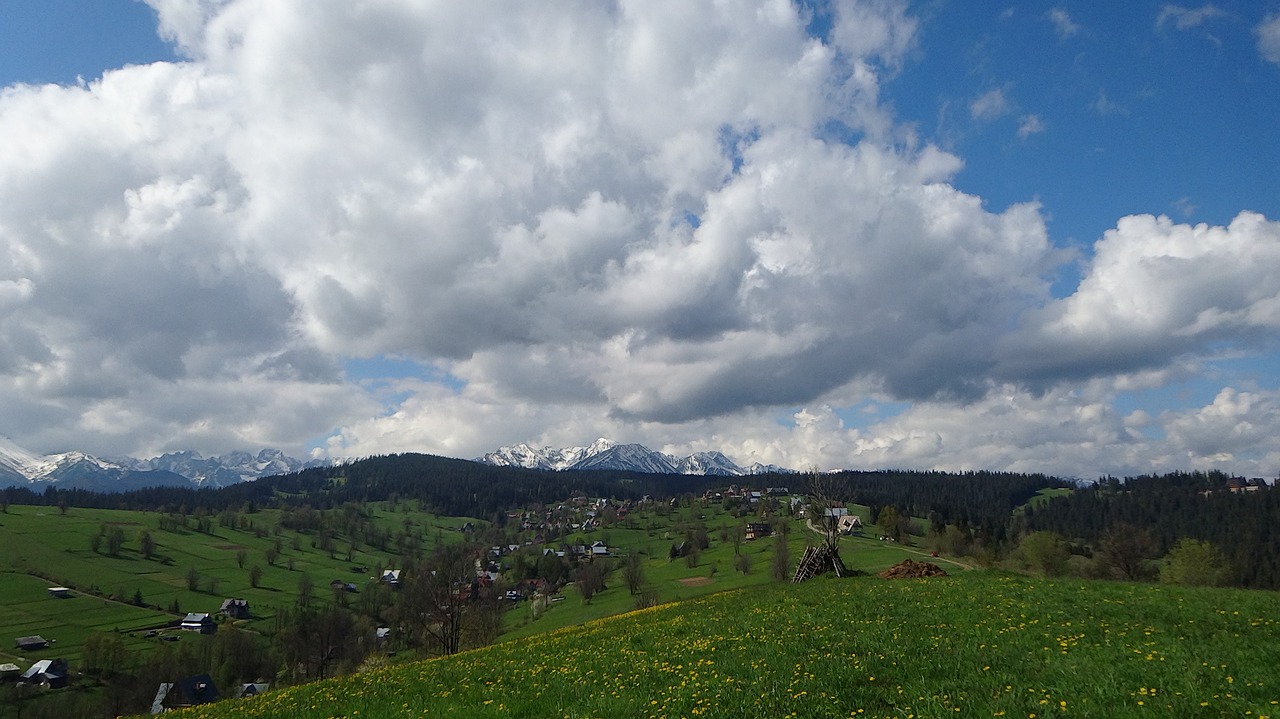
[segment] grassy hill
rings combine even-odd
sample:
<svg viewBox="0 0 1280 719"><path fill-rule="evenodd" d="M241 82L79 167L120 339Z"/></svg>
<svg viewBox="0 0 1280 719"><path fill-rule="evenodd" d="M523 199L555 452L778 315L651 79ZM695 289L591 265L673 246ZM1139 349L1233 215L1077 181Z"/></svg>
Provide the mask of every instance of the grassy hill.
<svg viewBox="0 0 1280 719"><path fill-rule="evenodd" d="M279 512L268 510L250 516L263 531L228 528L213 522L207 533L186 528L160 529L164 515L152 512L73 508L64 514L53 508L12 505L0 517L0 609L0 639L10 643L17 636L37 634L56 642L47 649L18 654L9 643L0 648L0 660L17 662L24 667L33 660L62 657L77 665L85 638L96 632L118 632L129 649L145 650L160 640L142 637L142 630L172 623L184 612L216 612L225 597L248 598L254 616L247 626L267 628L280 608L294 605L301 576L310 576L317 597L327 598L330 580L338 579L365 585L374 566L391 566L397 559L395 555L362 545L348 556L345 542L332 554L314 546L315 534L273 531ZM459 535L451 530L466 519L438 518L423 512L397 513L379 505L368 507L375 522L398 528L407 520L431 542L439 535L447 541ZM116 555L91 549L91 538L105 527L122 529L127 541ZM137 536L143 529L150 531L156 546L150 559L140 554ZM51 599L46 589L58 583L76 589L68 599ZM262 573L256 587L251 584L250 572L255 565ZM278 545L280 554L273 564L264 556ZM199 576L191 590L187 574L194 569ZM352 573L352 566L364 566L368 572ZM132 604L135 594L143 599L143 607ZM169 611L176 604L180 613Z"/></svg>
<svg viewBox="0 0 1280 719"><path fill-rule="evenodd" d="M0 646L0 660L16 662L24 668L35 660L62 657L79 670L85 639L109 631L122 638L126 649L143 653L162 645L162 638L146 630L175 623L184 612L216 612L225 597L248 599L253 617L239 626L269 633L276 613L295 604L301 577L309 576L318 601L332 602L329 581L355 582L363 593L376 566L396 566L401 560L394 552L380 551L362 542L348 552L348 538L339 536L333 553L317 546L318 533L279 529L281 511L269 509L239 516L245 523L226 527L213 516L204 531L167 522L164 513L72 507L64 513L53 507L11 505L0 516L0 597L0 641L36 633L55 642L46 649L20 653L9 644ZM619 553L639 552L645 556L646 585L665 603L770 582L773 539L742 543L738 550L752 559L749 575L735 570L735 548L721 536L744 521L717 507L684 507L666 514L639 513L633 522L561 539L576 544L603 539ZM635 602L615 573L608 589L586 603L574 589L535 620L529 610L508 612L505 640L515 640L633 609ZM436 541L461 541L458 527L474 518L437 516L402 501L395 506L382 502L364 505L372 522L393 532L410 528L422 537L428 550ZM901 560L909 550L870 539L845 539L845 556L851 567L873 572ZM666 560L669 547L683 538L682 525L703 521L713 543L694 563ZM792 566L814 535L793 519L789 538ZM92 538L105 530L120 529L126 541L116 554L92 546ZM151 558L142 555L137 535L148 530L155 545ZM49 597L47 587L60 584L76 589L68 600ZM198 637L174 630L168 637L184 642L201 641ZM250 572L256 566L261 572L257 587L252 585ZM193 569L199 575L192 590L187 574ZM279 555L272 564L266 555L275 548ZM134 596L141 597L143 606L134 606Z"/></svg>
<svg viewBox="0 0 1280 719"><path fill-rule="evenodd" d="M1280 683L1274 672L1280 653L1280 630L1274 593L1103 582L1037 580L991 572L969 572L944 579L886 581L871 577L756 586L634 612L446 658L372 670L347 677L193 709L177 716L216 719L267 717L291 719L459 716L464 717L1006 717L1280 716Z"/></svg>

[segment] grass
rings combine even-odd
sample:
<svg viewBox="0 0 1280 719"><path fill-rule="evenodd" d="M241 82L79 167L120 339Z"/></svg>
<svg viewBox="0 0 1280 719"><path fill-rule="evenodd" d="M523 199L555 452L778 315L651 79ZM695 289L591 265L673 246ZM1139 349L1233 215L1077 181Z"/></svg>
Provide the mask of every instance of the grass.
<svg viewBox="0 0 1280 719"><path fill-rule="evenodd" d="M135 636L140 630L174 621L184 612L216 612L226 597L248 598L254 616L247 626L266 629L280 608L294 605L302 574L310 576L317 599L328 600L330 580L339 579L363 587L371 577L350 572L351 566L392 566L398 559L362 545L347 562L345 541L340 541L334 557L311 546L313 535L285 531L281 535L221 527L215 521L210 534L190 530L159 530L161 515L157 513L72 508L64 514L53 508L12 505L0 517L0 598L0 641L36 633L57 642L46 650L19 653L8 644L0 646L2 660L21 663L61 656L76 664L85 639L94 632L119 631L129 648L142 649L159 641ZM378 523L401 529L406 517L431 543L438 535L448 540L461 536L454 529L466 519L439 518L420 512L392 512L383 503L369 507ZM127 541L117 556L91 550L90 539L105 525L123 529ZM148 607L170 608L176 600L179 614L106 600L91 594L114 595L122 590L129 600L138 591ZM153 558L144 558L138 551L137 535L146 528L157 544ZM258 526L272 531L279 513L266 510L248 516ZM62 584L76 589L71 599L61 600L47 596L47 587ZM265 560L265 552L280 540L281 554L273 567ZM186 575L194 567L200 576L198 590L189 590ZM259 587L251 586L249 571L254 564L263 570ZM242 568L236 556L242 551L246 558ZM216 579L216 591L210 591L209 580Z"/></svg>
<svg viewBox="0 0 1280 719"><path fill-rule="evenodd" d="M1065 487L1058 488L1047 488L1039 490L1025 505L1037 509L1041 508L1054 498L1069 496L1075 490ZM1015 511L1020 514L1024 507L1019 507Z"/></svg>
<svg viewBox="0 0 1280 719"><path fill-rule="evenodd" d="M447 658L384 669L186 711L177 716L210 719L277 717L282 719L428 717L836 717L1155 717L1280 716L1280 683L1273 670L1280 655L1280 632L1274 593L1099 582L1036 580L990 572L970 572L944 579L886 581L872 577L753 587L635 612Z"/></svg>
<svg viewBox="0 0 1280 719"><path fill-rule="evenodd" d="M0 607L0 641L36 633L57 642L48 649L26 654L0 644L0 657L21 664L58 655L77 665L85 638L96 632L115 631L122 635L128 648L141 650L158 645L160 639L143 637L143 630L175 621L185 612L216 612L225 597L247 598L254 616L244 626L266 632L279 609L294 605L302 574L310 576L317 600L330 601L330 580L350 581L363 588L371 577L350 572L351 566L397 566L398 558L362 545L347 562L345 539L338 539L335 557L312 546L314 535L274 531L280 513L269 509L245 516L266 533L223 527L215 521L208 535L191 529L161 530L161 513L72 508L64 514L54 508L12 505L0 517L0 594L9 600ZM744 521L717 507L689 506L659 516L651 512L603 530L564 538L566 542L587 544L599 538L622 552L641 552L646 558L647 583L660 601L669 602L770 582L773 539L742 542L740 550L753 559L749 575L735 571L733 546L721 537ZM631 610L635 602L615 573L611 587L586 604L573 587L537 621L523 604L507 616L511 640ZM407 521L427 542L460 540L457 530L468 518L438 517L416 509L412 503L400 502L394 507L382 502L367 506L377 525L400 532ZM846 558L853 567L875 572L908 556L901 548L866 540L845 540ZM667 561L668 549L684 538L684 528L702 520L713 543L692 568L683 560ZM126 541L117 557L91 550L90 539L104 526L122 528ZM789 541L793 566L813 535L793 520ZM146 528L157 544L152 559L144 558L138 551L137 535ZM56 600L47 596L47 586L62 584L78 589L73 600ZM147 608L88 595L121 593L129 600L139 592ZM258 588L250 585L249 569L256 564L263 572ZM189 590L186 574L193 567L200 575L198 589ZM273 567L264 556L278 542L281 554ZM180 611L175 614L153 608L171 608L176 601ZM236 556L243 552L247 558L241 568Z"/></svg>
<svg viewBox="0 0 1280 719"><path fill-rule="evenodd" d="M714 509L705 510L704 515L712 540L711 547L701 553L695 566L690 567L684 558L668 559L668 549L684 536L668 528L682 521L691 521L698 510L686 510L669 519L672 525L659 525L653 531L612 527L600 534L609 536L609 545L643 553L648 559L644 562L645 586L660 602L676 602L730 590L761 586L772 582L772 565L775 548L775 537L742 542L737 550L751 558L751 571L745 574L735 569L735 551L732 543L720 540L720 528L735 528L741 520ZM527 604L508 613L505 632L499 641L512 641L633 610L636 600L626 589L619 572L615 572L609 583L610 589L585 602L574 586L565 589L563 602L549 605L545 613L535 619ZM841 540L842 556L848 568L868 573L876 573L909 557L918 559L924 552L897 544L859 537L846 537ZM791 572L795 568L807 543L819 542L819 536L805 528L801 521L792 519L788 540ZM943 559L930 559L951 571L961 571L968 566Z"/></svg>
<svg viewBox="0 0 1280 719"><path fill-rule="evenodd" d="M120 631L125 634L164 624L172 619L168 614L99 598L76 594L64 599L52 598L47 591L51 584L39 578L8 572L0 574L0 583L5 601L0 607L0 625L10 636L3 637L7 642L19 636L38 635L55 642L47 648L33 651L8 650L3 654L10 661L19 658L26 662L59 657L65 658L74 663L80 659L80 648L87 637L96 632ZM130 636L125 645L131 649L143 648L146 642Z"/></svg>
<svg viewBox="0 0 1280 719"><path fill-rule="evenodd" d="M280 513L267 509L241 517L252 521L257 530L223 527L215 519L208 534L185 528L164 529L160 513L72 508L63 513L54 508L11 505L0 517L0 595L9 599L0 609L0 641L36 633L57 642L48 648L27 654L0 645L0 657L23 664L42 658L62 657L77 665L85 639L97 632L120 633L129 649L144 650L161 644L158 637L144 637L144 630L175 622L183 612L216 612L225 597L248 599L254 616L241 626L269 633L276 612L295 603L300 577L309 575L319 601L330 601L329 581L337 579L365 588L371 577L350 572L352 567L398 566L400 559L361 545L348 562L346 538L338 538L334 557L312 546L315 535L275 529ZM750 573L737 572L733 543L727 540L745 521L720 507L695 504L660 513L649 510L603 530L569 536L560 541L584 545L600 538L620 553L640 552L646 559L647 588L662 602L685 600L720 591L762 585L772 580L773 538L740 543L739 551L751 558ZM609 582L613 588L585 602L572 586L565 591L565 598L536 619L525 603L507 614L505 640L514 640L632 610L636 604L617 573ZM468 518L435 517L409 502L371 504L366 508L377 525L399 533L408 524L428 542L460 540L457 530ZM903 547L854 538L845 540L845 556L852 567L873 573L910 555ZM691 567L682 559L668 561L668 549L684 538L686 529L700 523L706 529L712 544ZM90 539L104 526L122 529L126 543L116 556L92 551ZM789 542L792 566L814 535L792 519ZM59 583L78 589L70 601L48 598L46 588ZM151 559L140 555L137 537L145 528L157 544ZM259 587L250 586L249 569L256 565L262 572ZM197 590L189 589L186 574L192 568L200 574ZM268 549L278 546L281 553L274 566L265 561ZM128 604L137 591L146 607ZM123 602L90 595L123 596ZM182 641L197 641L192 635L178 633Z"/></svg>

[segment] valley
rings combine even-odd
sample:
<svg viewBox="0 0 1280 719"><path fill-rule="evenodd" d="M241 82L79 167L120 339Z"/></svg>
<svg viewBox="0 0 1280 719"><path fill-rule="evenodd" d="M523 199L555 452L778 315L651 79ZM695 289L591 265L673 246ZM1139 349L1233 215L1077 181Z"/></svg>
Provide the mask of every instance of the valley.
<svg viewBox="0 0 1280 719"><path fill-rule="evenodd" d="M44 690L32 682L0 684L0 717L109 716L147 711L161 685L199 679L226 698L250 687L270 693L259 699L213 704L201 716L236 716L313 693L313 682L361 682L363 677L461 665L449 655L504 656L541 642L570 642L547 651L587 655L567 637L650 617L694 623L714 639L710 652L738 641L701 621L707 603L767 601L768 610L748 603L734 613L783 612L774 622L812 622L814 629L766 641L804 644L841 623L813 612L837 611L831 601L890 623L911 621L896 608L919 585L995 596L1011 580L1025 593L1072 576L1082 597L1105 591L1118 566L1128 567L1129 579L1162 579L1192 524L1171 525L1168 545L1147 529L1137 530L1123 564L1112 528L1089 541L1043 530L1040 523L1086 517L1071 508L1084 502L1125 503L1136 517L1152 491L1163 497L1163 517L1182 521L1167 500L1175 490L1203 515L1273 512L1274 494L1265 484L1238 495L1239 481L1220 475L1180 475L1085 487L1035 475L914 473L774 474L750 478L605 471L540 471L405 454L246 482L217 490L161 488L104 494L51 488L38 495L23 488L0 489L0 587L11 600L0 611L0 628L14 639L38 637L45 645L0 650L0 659L25 668L65 659L71 686ZM679 698L674 684L663 690L680 712L727 706L771 712L783 695L808 696L751 662L733 669L733 681L765 681L769 696ZM838 545L846 574L791 583L807 546ZM1233 573L1168 575L1171 584L1213 584L1265 576L1266 562L1243 565L1233 558L1245 548L1231 546L1218 562ZM920 702L929 676L941 677L955 649L937 632L912 639L929 660L914 689ZM952 577L885 581L874 575L909 558L943 567ZM447 691L418 701L438 712L472 715L478 708ZM1218 602L1213 589L1177 589L1199 623ZM987 611L1010 611L972 604L934 628L988 624ZM593 704L565 704L567 713L637 716L636 697L621 694L620 715ZM1158 607L1171 586L1134 583L1132 590ZM347 705L353 716L399 716L373 701ZM539 698L516 693L501 701L532 717ZM1271 634L1256 631L1241 652L1273 652ZM176 691L161 698L165 708L204 703ZM1100 646L1130 645L1129 632L1116 636L1102 626ZM1020 599L1025 624L1037 625L1038 604ZM877 716L898 716L900 704L880 696ZM1231 595L1242 606L1274 594L1254 591ZM662 629L636 627L648 642L669 639ZM858 603L883 590L892 607ZM984 634L973 639L993 651L1003 643ZM836 704L801 715L827 716L849 696ZM1070 671L1098 671L1096 657ZM744 630L756 640L772 636L759 627ZM811 663L799 648L794 671ZM952 692L937 705L961 706ZM311 717L304 707L281 716ZM1031 664L1010 669L1026 678ZM833 590L837 598L807 599ZM914 636L900 626L893 637Z"/></svg>

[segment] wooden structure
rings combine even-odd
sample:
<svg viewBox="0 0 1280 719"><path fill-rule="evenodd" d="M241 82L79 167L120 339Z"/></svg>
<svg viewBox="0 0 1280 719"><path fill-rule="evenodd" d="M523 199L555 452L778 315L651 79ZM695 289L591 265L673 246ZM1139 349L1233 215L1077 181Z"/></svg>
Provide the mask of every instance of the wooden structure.
<svg viewBox="0 0 1280 719"><path fill-rule="evenodd" d="M15 639L16 648L25 651L32 651L47 648L50 642L37 634L32 636L19 637Z"/></svg>
<svg viewBox="0 0 1280 719"><path fill-rule="evenodd" d="M807 547L798 565L793 581L795 583L800 583L820 574L833 570L839 578L850 574L839 555L838 549L835 545L825 544L818 547Z"/></svg>

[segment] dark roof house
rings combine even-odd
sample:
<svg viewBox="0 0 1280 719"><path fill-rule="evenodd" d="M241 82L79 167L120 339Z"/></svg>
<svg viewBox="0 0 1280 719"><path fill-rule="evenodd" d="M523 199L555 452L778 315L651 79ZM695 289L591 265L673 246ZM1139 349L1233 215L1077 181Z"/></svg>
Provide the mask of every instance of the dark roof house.
<svg viewBox="0 0 1280 719"><path fill-rule="evenodd" d="M208 613L188 613L181 623L180 628L189 631L195 631L204 634L213 633L216 629L216 625Z"/></svg>
<svg viewBox="0 0 1280 719"><path fill-rule="evenodd" d="M221 698L218 690L209 674L201 674L183 679L176 683L160 683L151 708L151 714L158 714L173 709L198 705L216 701Z"/></svg>
<svg viewBox="0 0 1280 719"><path fill-rule="evenodd" d="M31 651L45 648L49 645L49 641L37 635L20 637L15 640L15 644L17 648L26 651Z"/></svg>
<svg viewBox="0 0 1280 719"><path fill-rule="evenodd" d="M67 661L63 658L42 660L33 664L21 677L24 682L40 684L49 688L61 688L66 686L68 682L69 672Z"/></svg>
<svg viewBox="0 0 1280 719"><path fill-rule="evenodd" d="M226 616L233 619L248 619L250 616L250 608L247 600L239 598L231 598L224 600L219 611Z"/></svg>

